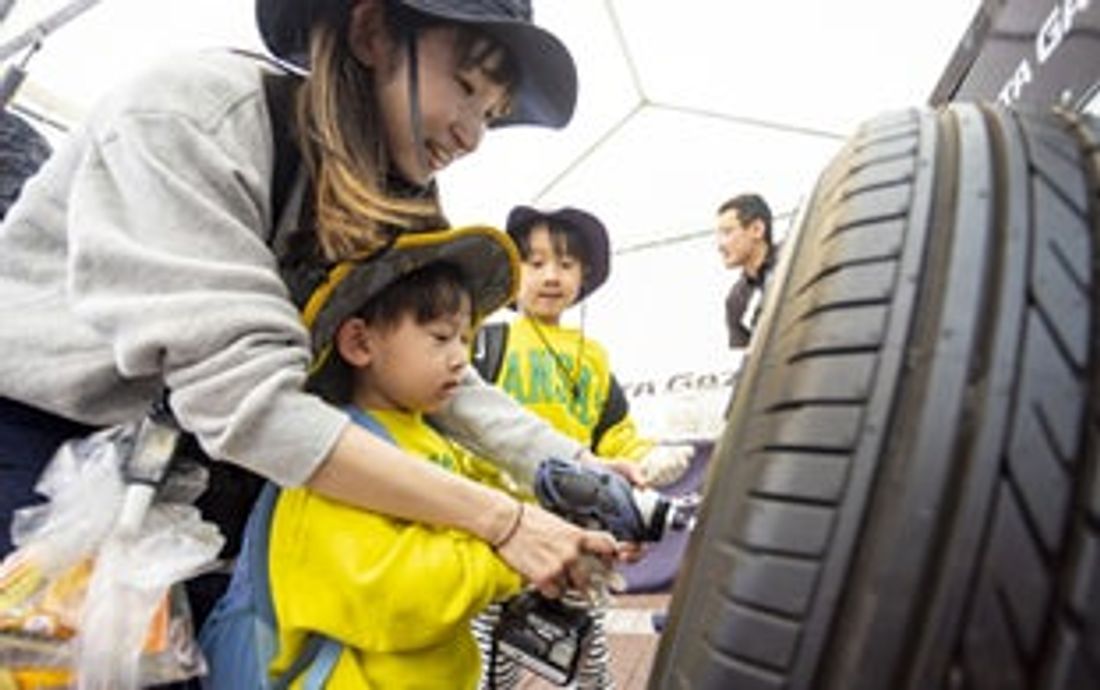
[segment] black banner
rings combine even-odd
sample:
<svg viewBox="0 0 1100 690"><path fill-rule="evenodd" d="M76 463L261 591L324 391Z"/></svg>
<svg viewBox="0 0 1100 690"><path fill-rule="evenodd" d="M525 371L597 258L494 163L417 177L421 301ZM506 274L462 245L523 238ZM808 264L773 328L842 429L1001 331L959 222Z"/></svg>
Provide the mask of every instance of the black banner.
<svg viewBox="0 0 1100 690"><path fill-rule="evenodd" d="M973 100L997 101L1006 105L1025 103L1047 106L1058 104L1074 109L1082 110L1100 89L1100 0L986 0L972 22L930 98L934 106L950 101Z"/></svg>

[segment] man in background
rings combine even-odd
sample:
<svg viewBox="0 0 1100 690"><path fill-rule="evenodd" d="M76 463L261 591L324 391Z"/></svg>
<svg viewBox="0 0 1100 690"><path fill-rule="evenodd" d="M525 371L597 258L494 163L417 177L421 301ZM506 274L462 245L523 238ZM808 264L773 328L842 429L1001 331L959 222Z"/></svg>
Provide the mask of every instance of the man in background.
<svg viewBox="0 0 1100 690"><path fill-rule="evenodd" d="M726 297L726 320L731 348L747 348L760 313L763 293L775 262L775 247L772 240L772 212L763 197L754 193L746 193L733 197L719 206L717 221L718 248L727 269L740 269L740 276Z"/></svg>

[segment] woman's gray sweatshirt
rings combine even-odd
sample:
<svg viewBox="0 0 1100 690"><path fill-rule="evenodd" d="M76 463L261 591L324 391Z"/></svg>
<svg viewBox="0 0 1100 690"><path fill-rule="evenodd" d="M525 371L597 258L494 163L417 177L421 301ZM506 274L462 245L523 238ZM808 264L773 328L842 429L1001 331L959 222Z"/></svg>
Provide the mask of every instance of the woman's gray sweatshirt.
<svg viewBox="0 0 1100 690"><path fill-rule="evenodd" d="M211 456L237 463L285 486L308 480L349 421L345 413L302 391L310 356L308 337L266 241L272 226L273 137L261 78L268 68L257 59L226 52L209 52L161 65L107 98L25 186L0 231L0 395L89 424L106 425L139 418L166 385L176 417ZM580 448L473 375L438 421L452 434L481 454L502 459L519 481L528 482L537 463L548 456L572 457Z"/></svg>

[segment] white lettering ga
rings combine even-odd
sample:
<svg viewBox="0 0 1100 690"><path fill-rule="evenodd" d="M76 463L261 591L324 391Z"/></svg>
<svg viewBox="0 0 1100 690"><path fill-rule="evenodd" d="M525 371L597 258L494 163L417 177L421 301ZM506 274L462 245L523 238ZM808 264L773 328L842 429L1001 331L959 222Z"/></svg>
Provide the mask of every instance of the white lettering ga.
<svg viewBox="0 0 1100 690"><path fill-rule="evenodd" d="M1063 40L1073 27L1076 16L1088 8L1091 0L1062 0L1062 2L1055 5L1041 26L1036 36L1036 55L1039 63L1043 64L1050 58L1061 44Z"/></svg>
<svg viewBox="0 0 1100 690"><path fill-rule="evenodd" d="M1035 39L1035 55L1040 66L1050 59L1073 28L1077 15L1090 8L1091 0L1063 0L1055 3L1040 27ZM1033 80L1033 71L1030 60L1025 56L1021 61L998 93L997 100L1007 106L1019 100L1024 87Z"/></svg>

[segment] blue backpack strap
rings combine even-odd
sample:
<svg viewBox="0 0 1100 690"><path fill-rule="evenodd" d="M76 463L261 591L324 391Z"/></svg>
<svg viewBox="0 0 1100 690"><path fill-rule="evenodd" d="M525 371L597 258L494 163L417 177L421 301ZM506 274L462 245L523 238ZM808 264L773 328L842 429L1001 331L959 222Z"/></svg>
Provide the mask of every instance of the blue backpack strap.
<svg viewBox="0 0 1100 690"><path fill-rule="evenodd" d="M225 594L219 599L200 632L199 641L208 662L209 672L203 682L206 690L269 690L272 686L267 669L275 653L277 642L274 614L269 591L267 557L271 516L278 493L278 488L269 483L263 486L250 514L244 532L241 550L234 567L231 581Z"/></svg>
<svg viewBox="0 0 1100 690"><path fill-rule="evenodd" d="M338 641L319 635L308 636L301 652L288 669L275 678L269 677L268 668L277 651L276 620L269 585L268 552L271 517L278 494L277 487L269 483L264 486L251 514L245 532L242 550L235 567L229 590L219 601L200 633L200 643L208 661L209 673L202 686L208 690L286 690L299 675L306 674L305 687L310 690L321 690L330 676L344 647Z"/></svg>
<svg viewBox="0 0 1100 690"><path fill-rule="evenodd" d="M354 406L348 406L344 409L356 423L379 437L393 445L397 445L396 441L387 429L369 412Z"/></svg>
<svg viewBox="0 0 1100 690"><path fill-rule="evenodd" d="M322 690L336 664L343 647L331 639L326 638L320 645L316 653L316 659L306 673L303 690Z"/></svg>
<svg viewBox="0 0 1100 690"><path fill-rule="evenodd" d="M271 690L285 690L293 681L304 673L304 690L322 690L335 667L343 648L341 643L331 638L316 634L308 636L301 652L288 669L271 682Z"/></svg>

